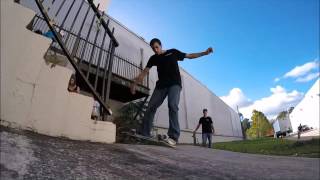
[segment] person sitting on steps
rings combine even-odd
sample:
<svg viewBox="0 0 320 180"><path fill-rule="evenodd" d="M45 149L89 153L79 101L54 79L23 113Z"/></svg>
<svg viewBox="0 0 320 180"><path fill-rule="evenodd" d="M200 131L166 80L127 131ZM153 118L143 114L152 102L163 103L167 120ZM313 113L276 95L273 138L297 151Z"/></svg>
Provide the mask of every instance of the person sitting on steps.
<svg viewBox="0 0 320 180"><path fill-rule="evenodd" d="M74 73L70 78L68 86L68 91L71 92L80 93L80 89L78 85L77 87L76 80Z"/></svg>

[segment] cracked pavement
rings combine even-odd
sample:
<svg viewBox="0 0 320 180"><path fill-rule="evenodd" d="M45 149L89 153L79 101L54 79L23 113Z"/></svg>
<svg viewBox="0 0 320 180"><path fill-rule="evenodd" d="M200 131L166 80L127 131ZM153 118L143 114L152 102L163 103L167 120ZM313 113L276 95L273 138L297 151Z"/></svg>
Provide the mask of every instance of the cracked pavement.
<svg viewBox="0 0 320 180"><path fill-rule="evenodd" d="M159 146L145 145L121 144L105 144L71 140L46 136L24 131L18 131L1 127L1 175L1 179L140 179L232 179L282 179L300 179L314 180L319 179L319 158L286 157L280 156L271 156L240 153L211 149L188 145L178 145L176 149Z"/></svg>

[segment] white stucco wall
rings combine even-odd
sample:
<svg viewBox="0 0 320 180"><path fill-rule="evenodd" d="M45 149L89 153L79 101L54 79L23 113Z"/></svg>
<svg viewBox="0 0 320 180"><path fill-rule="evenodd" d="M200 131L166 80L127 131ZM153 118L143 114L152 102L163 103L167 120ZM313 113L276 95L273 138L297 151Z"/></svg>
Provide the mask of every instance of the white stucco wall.
<svg viewBox="0 0 320 180"><path fill-rule="evenodd" d="M241 126L239 117L236 112L227 105L218 97L198 81L191 76L182 69L181 70L181 74L182 78L183 86L180 98L179 111L179 116L180 128L183 130L194 130L197 125L199 120L202 115L202 110L206 107L208 110L208 115L212 117L213 122L217 135L223 136L227 136L242 137ZM158 110L155 117L155 125L162 127L168 127L168 114L167 99ZM200 130L201 133L201 127Z"/></svg>
<svg viewBox="0 0 320 180"><path fill-rule="evenodd" d="M320 87L319 78L305 95L303 99L294 109L291 113L290 115L290 119L292 127L293 132L297 132L298 131L298 127L301 122L301 125L307 125L314 128L319 130L319 123L320 119L319 115L320 93Z"/></svg>
<svg viewBox="0 0 320 180"><path fill-rule="evenodd" d="M99 6L99 10L107 12L108 8L110 4L111 0L95 0L93 1L96 5L101 4Z"/></svg>
<svg viewBox="0 0 320 180"><path fill-rule="evenodd" d="M26 29L26 26L34 15L34 12L23 7L15 3L11 0L5 0L1 2L1 112L1 125L24 129L32 130L44 134L54 136L63 136L71 139L82 140L88 140L98 142L113 143L115 140L115 125L110 122L96 122L90 119L93 103L93 98L79 94L67 92L67 86L73 70L58 66L51 68L50 64L46 64L43 57L50 44L50 40L32 32Z"/></svg>
<svg viewBox="0 0 320 180"><path fill-rule="evenodd" d="M202 109L206 107L209 111L209 115L213 118L213 122L217 133L220 137L233 137L236 139L242 138L242 134L240 120L238 114L227 105L218 97L206 87L180 67L183 86L181 94L179 109L179 116L180 128L187 131L181 135L183 136L191 130L195 128L199 119L202 115ZM145 67L149 58L153 53L153 52L148 43L144 39L133 32L116 20L106 15L105 20L110 19L110 27L116 29L114 34L120 46L116 48L116 53L138 65L142 64L142 67ZM161 127L168 127L168 115L167 100L165 100L158 110L155 119L155 125ZM158 78L155 66L150 72L149 85L152 93ZM36 11L37 13L37 9L30 0L21 0L22 4ZM110 104L114 111L117 111L117 108L121 107L122 104L114 101ZM77 21L75 27L77 27L79 23ZM70 15L75 14L75 12L71 12ZM86 27L89 28L89 22ZM185 136L191 136L190 134ZM183 139L189 139L187 138L182 138Z"/></svg>

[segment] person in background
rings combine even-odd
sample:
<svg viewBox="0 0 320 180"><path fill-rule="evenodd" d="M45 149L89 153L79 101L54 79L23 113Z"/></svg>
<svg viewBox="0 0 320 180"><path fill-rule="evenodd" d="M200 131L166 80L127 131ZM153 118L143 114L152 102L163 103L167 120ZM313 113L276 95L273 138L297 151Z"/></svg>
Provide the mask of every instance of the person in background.
<svg viewBox="0 0 320 180"><path fill-rule="evenodd" d="M202 145L205 146L206 146L206 142L208 138L208 148L212 148L212 136L215 132L213 125L212 118L207 115L208 111L207 109L203 109L203 117L200 118L199 123L193 133L195 137L196 132L200 126L201 124L202 126Z"/></svg>
<svg viewBox="0 0 320 180"><path fill-rule="evenodd" d="M298 139L300 139L301 134L302 130L302 126L300 122L300 125L298 127Z"/></svg>
<svg viewBox="0 0 320 180"><path fill-rule="evenodd" d="M70 79L69 82L68 87L68 91L71 92L80 93L80 89L78 85L77 87L75 75L73 74Z"/></svg>
<svg viewBox="0 0 320 180"><path fill-rule="evenodd" d="M100 106L99 102L95 99L94 101L93 108L92 112L91 117L93 120L98 120L100 116Z"/></svg>

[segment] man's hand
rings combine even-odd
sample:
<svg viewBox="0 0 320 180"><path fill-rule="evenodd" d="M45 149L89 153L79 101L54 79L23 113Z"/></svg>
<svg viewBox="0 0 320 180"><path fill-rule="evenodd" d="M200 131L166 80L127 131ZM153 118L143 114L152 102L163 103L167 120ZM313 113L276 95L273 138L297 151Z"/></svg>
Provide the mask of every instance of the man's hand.
<svg viewBox="0 0 320 180"><path fill-rule="evenodd" d="M207 55L208 55L213 52L213 49L214 48L210 47L205 51L197 53L186 54L186 56L185 57L189 59L192 59Z"/></svg>
<svg viewBox="0 0 320 180"><path fill-rule="evenodd" d="M142 70L142 71L137 77L132 80L133 81L131 85L130 86L130 90L133 95L136 93L136 87L138 83L142 83L142 82L144 78L148 73L150 69L151 68L146 67L146 68Z"/></svg>
<svg viewBox="0 0 320 180"><path fill-rule="evenodd" d="M211 53L213 53L213 49L214 48L210 47L205 51L205 55L207 55Z"/></svg>

